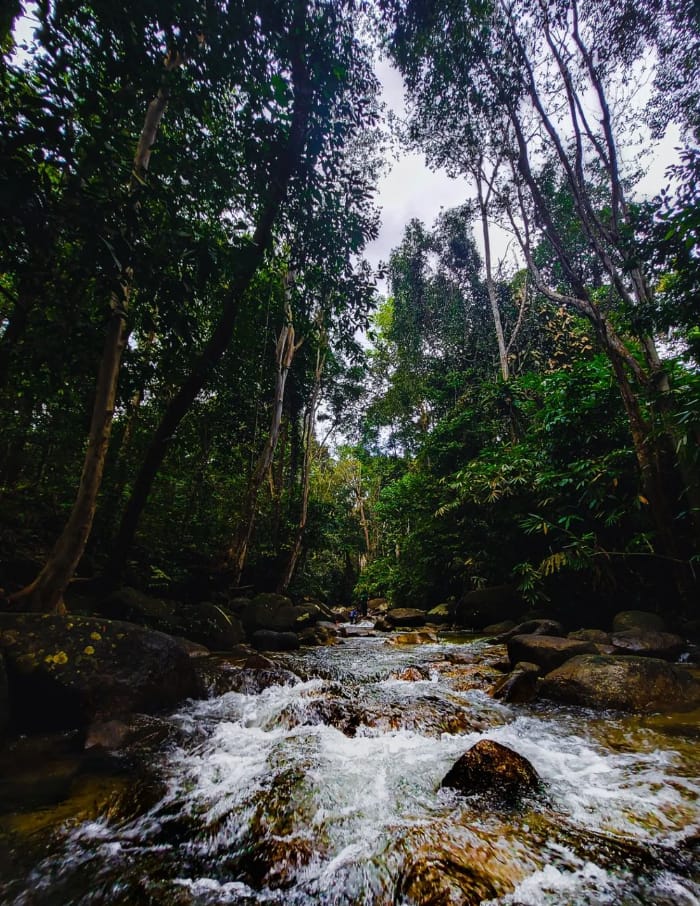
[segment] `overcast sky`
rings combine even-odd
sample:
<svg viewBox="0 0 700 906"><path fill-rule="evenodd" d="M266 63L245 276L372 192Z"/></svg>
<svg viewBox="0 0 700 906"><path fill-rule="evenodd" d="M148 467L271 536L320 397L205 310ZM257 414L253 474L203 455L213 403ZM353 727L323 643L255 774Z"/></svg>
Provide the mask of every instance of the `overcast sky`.
<svg viewBox="0 0 700 906"><path fill-rule="evenodd" d="M366 257L375 268L380 261L387 261L391 250L401 242L405 227L412 218L419 218L430 228L443 207L447 209L463 203L471 194L470 184L464 179L451 179L444 171L432 172L427 166L421 154L402 154L398 161L392 161L390 170L379 180L377 201L381 209L382 220L379 238L367 246ZM657 155L648 163L649 171L637 187L636 194L646 197L653 197L668 182L664 175L667 167L679 159L675 148L680 144L679 131L671 126L665 139L660 143ZM376 64L376 72L382 84L384 103L400 116L405 112L403 83L400 74L384 59ZM507 252L508 236L504 231L494 228L492 237L493 255L496 260ZM474 234L478 245L482 247L478 229Z"/></svg>

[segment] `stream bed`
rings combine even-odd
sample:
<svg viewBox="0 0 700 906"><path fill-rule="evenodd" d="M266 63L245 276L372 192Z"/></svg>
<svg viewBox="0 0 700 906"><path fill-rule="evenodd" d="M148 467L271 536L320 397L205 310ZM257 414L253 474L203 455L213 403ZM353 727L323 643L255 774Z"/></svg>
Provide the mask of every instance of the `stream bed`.
<svg viewBox="0 0 700 906"><path fill-rule="evenodd" d="M0 903L16 906L86 904L172 904L176 906L333 904L337 906L434 906L484 904L508 906L700 906L700 756L698 714L639 717L569 708L541 701L513 706L492 700L486 692L496 676L493 651L482 638L446 637L437 644L392 645L385 638L361 637L284 656L282 663L300 677L295 684L270 686L259 694L230 693L188 704L167 718L170 737L151 749L147 759L80 773L50 805L24 802L0 809ZM502 743L529 759L545 783L545 796L509 810L487 799L461 796L439 783L460 755L484 737ZM59 770L52 761L44 771Z"/></svg>

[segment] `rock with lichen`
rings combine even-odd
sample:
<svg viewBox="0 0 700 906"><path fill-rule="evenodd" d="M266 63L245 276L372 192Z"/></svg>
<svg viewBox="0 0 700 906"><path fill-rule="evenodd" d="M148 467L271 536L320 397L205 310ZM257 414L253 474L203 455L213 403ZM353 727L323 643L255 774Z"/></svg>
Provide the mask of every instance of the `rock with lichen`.
<svg viewBox="0 0 700 906"><path fill-rule="evenodd" d="M199 688L194 668L185 648L170 636L124 622L90 617L0 613L0 652L6 660L11 722L20 731L56 730L84 727L96 720L110 720L135 712L151 713L174 706L183 699L198 694Z"/></svg>

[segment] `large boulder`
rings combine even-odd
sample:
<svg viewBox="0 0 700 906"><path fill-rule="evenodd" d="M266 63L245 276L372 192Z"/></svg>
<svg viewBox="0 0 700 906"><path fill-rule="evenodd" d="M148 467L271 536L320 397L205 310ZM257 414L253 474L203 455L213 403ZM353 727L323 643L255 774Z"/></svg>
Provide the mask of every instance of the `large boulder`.
<svg viewBox="0 0 700 906"><path fill-rule="evenodd" d="M657 614L650 612L638 610L630 610L617 613L613 619L613 633L622 632L633 629L655 631L666 631L667 627L662 617Z"/></svg>
<svg viewBox="0 0 700 906"><path fill-rule="evenodd" d="M498 635L496 640L500 642L505 641L517 635L534 635L556 637L564 636L564 630L562 624L552 619L539 618L525 621L518 624Z"/></svg>
<svg viewBox="0 0 700 906"><path fill-rule="evenodd" d="M258 594L252 599L249 605L241 614L242 623L247 633L251 636L259 630L268 630L280 633L297 632L306 627L315 624L319 619L323 619L324 615L319 606L313 603L306 603L294 605L290 599L281 595L270 593Z"/></svg>
<svg viewBox="0 0 700 906"><path fill-rule="evenodd" d="M610 642L619 653L660 658L667 660L674 660L688 647L683 638L674 634L659 631L630 629L626 631L612 634Z"/></svg>
<svg viewBox="0 0 700 906"><path fill-rule="evenodd" d="M574 656L596 652L593 643L552 636L531 634L533 635L518 635L509 639L507 643L508 654L511 664L515 665L520 661L531 662L541 667L543 673L547 673Z"/></svg>
<svg viewBox="0 0 700 906"><path fill-rule="evenodd" d="M284 651L295 650L300 647L299 637L296 633L289 631L277 631L261 629L252 633L251 640L253 647L258 650L273 651Z"/></svg>
<svg viewBox="0 0 700 906"><path fill-rule="evenodd" d="M454 604L454 619L460 626L481 629L489 624L504 620L517 619L523 611L524 605L521 597L513 586L504 585L489 587L468 592Z"/></svg>
<svg viewBox="0 0 700 906"><path fill-rule="evenodd" d="M393 608L386 612L385 618L391 626L423 626L426 621L426 615L424 611L410 608Z"/></svg>
<svg viewBox="0 0 700 906"><path fill-rule="evenodd" d="M567 633L567 638L582 641L587 641L602 645L606 645L610 644L610 634L602 630L593 628L584 628Z"/></svg>
<svg viewBox="0 0 700 906"><path fill-rule="evenodd" d="M583 655L571 659L543 678L540 689L544 697L570 704L596 708L646 713L688 711L700 706L700 682L688 670L662 660L645 657L614 655Z"/></svg>
<svg viewBox="0 0 700 906"><path fill-rule="evenodd" d="M184 647L168 635L124 622L85 617L0 613L0 651L6 658L12 720L18 729L24 731L68 729L86 726L96 720L109 720L134 712L151 713L174 706L185 698L198 694L199 687L192 661Z"/></svg>
<svg viewBox="0 0 700 906"><path fill-rule="evenodd" d="M508 747L491 740L480 740L459 759L442 780L441 786L453 788L467 795L476 794L488 794L501 803L508 805L516 804L523 796L536 794L541 788L541 781L534 767L522 756Z"/></svg>
<svg viewBox="0 0 700 906"><path fill-rule="evenodd" d="M386 613L390 606L388 601L386 598L378 597L376 598L372 598L368 600L368 611L376 613Z"/></svg>

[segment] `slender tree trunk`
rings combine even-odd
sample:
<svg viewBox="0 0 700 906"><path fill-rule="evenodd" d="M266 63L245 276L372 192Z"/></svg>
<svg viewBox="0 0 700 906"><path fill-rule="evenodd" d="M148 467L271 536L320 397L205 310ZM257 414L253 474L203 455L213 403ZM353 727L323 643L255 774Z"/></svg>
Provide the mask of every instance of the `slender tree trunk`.
<svg viewBox="0 0 700 906"><path fill-rule="evenodd" d="M325 362L325 355L320 345L317 350L313 389L310 402L305 415L304 438L304 454L302 468L302 493L300 514L291 550L277 589L280 594L286 592L294 576L302 549L303 542L308 516L308 508L315 420L319 401L322 375Z"/></svg>
<svg viewBox="0 0 700 906"><path fill-rule="evenodd" d="M169 404L150 444L123 514L106 573L110 580L117 581L123 570L128 552L132 544L140 516L146 504L155 477L181 422L229 345L233 334L240 302L272 242L272 231L291 179L299 164L305 145L312 100L309 76L304 57L303 24L299 25L300 42L297 55L292 62L295 101L288 143L275 170L277 177L271 187L248 249L242 254L237 273L230 286L221 317L209 340L197 358L190 374Z"/></svg>
<svg viewBox="0 0 700 906"><path fill-rule="evenodd" d="M114 291L110 302L111 314L107 326L104 349L99 371L86 452L76 499L67 523L42 569L34 581L12 597L13 603L26 610L64 612L63 595L83 554L93 523L111 433L122 353L127 339L127 311L133 288L133 269L128 265L122 270L120 292ZM151 150L167 105L168 95L167 88L163 85L148 106L143 127L134 157L132 174L129 184L129 198L132 205L138 206L137 196L148 170ZM172 69L181 64L168 58L165 63L166 69Z"/></svg>
<svg viewBox="0 0 700 906"><path fill-rule="evenodd" d="M226 557L232 576L232 582L236 586L240 583L255 522L258 493L272 465L281 427L286 383L294 356L302 341L296 342L289 297L293 278L292 274L288 273L285 278L285 322L280 331L276 347L275 363L276 377L270 428L266 441L259 455L254 469L249 480L242 516L232 543Z"/></svg>
<svg viewBox="0 0 700 906"><path fill-rule="evenodd" d="M477 170L475 177L477 196L481 218L487 291L493 319L498 349L501 375L504 382L508 382L510 377L507 353L495 283L493 277L490 235L490 230L488 220L488 198L484 195L481 171Z"/></svg>

